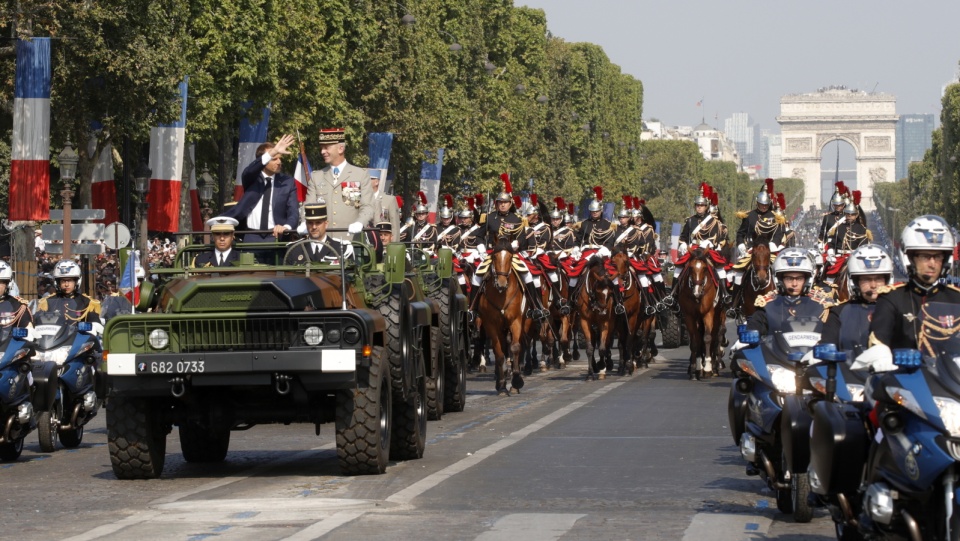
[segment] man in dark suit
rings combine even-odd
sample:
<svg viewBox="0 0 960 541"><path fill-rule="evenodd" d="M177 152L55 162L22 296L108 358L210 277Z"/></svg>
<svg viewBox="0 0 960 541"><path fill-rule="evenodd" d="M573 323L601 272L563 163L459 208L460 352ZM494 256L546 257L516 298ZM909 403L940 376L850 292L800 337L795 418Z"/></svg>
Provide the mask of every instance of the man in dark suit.
<svg viewBox="0 0 960 541"><path fill-rule="evenodd" d="M327 236L328 220L327 207L324 201L304 204L304 212L307 229L308 237L292 244L288 248L284 257L284 265L306 265L314 263L338 264L340 257L353 259L353 248L351 242Z"/></svg>
<svg viewBox="0 0 960 541"><path fill-rule="evenodd" d="M255 160L248 165L241 174L241 180L245 193L235 207L224 212L223 216L233 218L240 222L240 231L272 231L272 233L246 233L243 237L243 242L271 242L277 240L286 232L296 229L299 218L299 214L296 183L295 179L281 171L281 157L292 153L287 149L294 141L293 135L285 135L276 143L264 143L257 148Z"/></svg>
<svg viewBox="0 0 960 541"><path fill-rule="evenodd" d="M220 216L211 219L206 223L209 225L214 244L214 249L200 254L193 261L193 267L225 267L232 266L233 262L239 261L239 253L233 247L235 228L238 224L237 220L229 217Z"/></svg>

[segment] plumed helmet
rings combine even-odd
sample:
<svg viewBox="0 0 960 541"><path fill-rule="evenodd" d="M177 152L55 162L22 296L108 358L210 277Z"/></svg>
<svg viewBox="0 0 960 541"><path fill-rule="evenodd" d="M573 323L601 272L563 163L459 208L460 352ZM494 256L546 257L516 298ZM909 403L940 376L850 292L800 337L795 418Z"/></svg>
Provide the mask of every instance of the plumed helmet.
<svg viewBox="0 0 960 541"><path fill-rule="evenodd" d="M815 267L819 268L824 265L824 258L822 253L816 249L812 248L807 250L808 254L815 266Z"/></svg>
<svg viewBox="0 0 960 541"><path fill-rule="evenodd" d="M418 191L417 194L418 200L417 205L414 212L416 214L428 213L429 211L427 204L428 203L426 195L423 191Z"/></svg>
<svg viewBox="0 0 960 541"><path fill-rule="evenodd" d="M82 279L80 266L75 262L71 260L62 260L55 265L53 277L59 289L59 280L63 278L76 278L78 288L80 286Z"/></svg>
<svg viewBox="0 0 960 541"><path fill-rule="evenodd" d="M527 203L525 207L523 212L523 216L539 215L539 211L538 207L532 204Z"/></svg>
<svg viewBox="0 0 960 541"><path fill-rule="evenodd" d="M468 208L464 208L458 213L458 218L463 219L473 218L473 211Z"/></svg>
<svg viewBox="0 0 960 541"><path fill-rule="evenodd" d="M444 205L438 210L438 216L442 219L450 219L454 216L453 203L454 205L453 197L449 194L443 194L443 199Z"/></svg>
<svg viewBox="0 0 960 541"><path fill-rule="evenodd" d="M568 225L571 224L575 224L576 222L576 217L574 213L567 213L564 219L564 223Z"/></svg>
<svg viewBox="0 0 960 541"><path fill-rule="evenodd" d="M860 297L859 282L855 277L867 275L887 275L886 285L893 284L893 260L883 248L875 244L864 244L855 250L847 260L848 270L848 289L856 297Z"/></svg>
<svg viewBox="0 0 960 541"><path fill-rule="evenodd" d="M459 212L458 216L460 219L473 218L474 216L476 202L474 197L468 197L470 196L464 198L465 202L465 207Z"/></svg>
<svg viewBox="0 0 960 541"><path fill-rule="evenodd" d="M562 197L557 196L554 200L555 206L553 210L549 214L549 218L552 219L563 218L566 208L566 204Z"/></svg>
<svg viewBox="0 0 960 541"><path fill-rule="evenodd" d="M0 261L0 281L11 281L13 278L13 270L8 263L4 261Z"/></svg>
<svg viewBox="0 0 960 541"><path fill-rule="evenodd" d="M912 251L920 250L941 251L945 253L945 258L940 277L945 277L951 267L953 251L956 244L954 237L948 224L943 218L935 215L923 215L911 220L904 229L901 235L901 260L912 276L913 270L909 257Z"/></svg>
<svg viewBox="0 0 960 541"><path fill-rule="evenodd" d="M758 205L771 205L772 201L767 191L764 189L759 192L756 197L755 200Z"/></svg>
<svg viewBox="0 0 960 541"><path fill-rule="evenodd" d="M628 218L632 217L633 213L633 197L628 195L623 195L623 201L624 203L618 213L618 218Z"/></svg>
<svg viewBox="0 0 960 541"><path fill-rule="evenodd" d="M588 205L588 211L592 212L601 211L603 207L602 202L603 196L602 187L596 185L593 189L595 197Z"/></svg>
<svg viewBox="0 0 960 541"><path fill-rule="evenodd" d="M830 204L835 207L837 206L844 205L845 201L844 200L845 187L843 182L835 182L835 190L831 199Z"/></svg>
<svg viewBox="0 0 960 541"><path fill-rule="evenodd" d="M843 211L843 214L848 215L854 215L858 214L858 210L856 205L851 201L850 201L845 204Z"/></svg>
<svg viewBox="0 0 960 541"><path fill-rule="evenodd" d="M500 192L496 198L496 202L512 202L512 187L510 182L508 173L504 173L500 175L504 186L504 190Z"/></svg>
<svg viewBox="0 0 960 541"><path fill-rule="evenodd" d="M815 269L814 264L805 249L799 248L787 248L780 252L774 264L774 280L778 291L781 295L785 294L785 288L780 278L781 274L792 272L803 273L808 276L801 294L806 294L812 285Z"/></svg>

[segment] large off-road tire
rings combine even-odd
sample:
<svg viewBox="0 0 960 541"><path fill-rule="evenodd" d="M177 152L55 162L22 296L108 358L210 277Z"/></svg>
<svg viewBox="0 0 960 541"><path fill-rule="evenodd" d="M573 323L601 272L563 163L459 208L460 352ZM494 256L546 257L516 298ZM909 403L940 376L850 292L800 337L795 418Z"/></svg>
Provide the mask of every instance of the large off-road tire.
<svg viewBox="0 0 960 541"><path fill-rule="evenodd" d="M663 347L669 349L678 348L681 344L681 324L679 315L669 310L667 310L661 313L661 331Z"/></svg>
<svg viewBox="0 0 960 541"><path fill-rule="evenodd" d="M388 375L389 371L383 348L378 346L374 348L366 385L362 384L364 377L357 377L361 384L355 389L339 391L336 398L336 438L338 459L341 471L344 475L374 475L384 473L390 458L392 423L392 392Z"/></svg>
<svg viewBox="0 0 960 541"><path fill-rule="evenodd" d="M408 460L422 458L426 441L427 414L424 398L426 394L426 379L422 373L416 375L417 391L408 393L407 400L394 404L393 415L393 429L390 454L394 460Z"/></svg>
<svg viewBox="0 0 960 541"><path fill-rule="evenodd" d="M156 410L156 402L141 398L115 397L108 399L106 406L106 424L108 432L108 446L113 472L118 479L147 479L159 477L163 469L165 457L167 430L161 423Z"/></svg>
<svg viewBox="0 0 960 541"><path fill-rule="evenodd" d="M14 441L6 443L0 444L0 461L5 462L13 461L18 459L22 452L24 445L25 436L23 436Z"/></svg>
<svg viewBox="0 0 960 541"><path fill-rule="evenodd" d="M440 329L431 326L430 331L430 341L431 355L435 355L439 357L436 364L437 370L435 377L428 377L426 381L426 405L429 420L441 420L444 412L445 392L445 359L440 349ZM429 361L424 361L429 365Z"/></svg>
<svg viewBox="0 0 960 541"><path fill-rule="evenodd" d="M391 387L395 394L402 393L403 387L404 344L401 311L402 307L399 288L395 288L393 292L376 307L386 321L386 359L389 365L389 372Z"/></svg>
<svg viewBox="0 0 960 541"><path fill-rule="evenodd" d="M782 513L787 514L792 514L793 510L792 491L789 489L775 489L777 509Z"/></svg>
<svg viewBox="0 0 960 541"><path fill-rule="evenodd" d="M793 517L796 523L806 523L811 521L813 517L813 509L808 502L808 497L810 493L810 485L807 473L794 473L791 479L791 495L793 511Z"/></svg>
<svg viewBox="0 0 960 541"><path fill-rule="evenodd" d="M181 451L185 461L193 463L207 463L220 462L224 460L228 452L230 439L230 430L221 428L216 430L203 427L195 422L187 421L178 427Z"/></svg>
<svg viewBox="0 0 960 541"><path fill-rule="evenodd" d="M459 284L452 278L446 281L434 297L440 305L439 323L440 327L443 357L446 363L444 374L445 379L444 392L444 412L460 412L464 410L466 403L466 378L468 357L466 348L469 338L465 331L461 313L453 307L454 295L460 292Z"/></svg>

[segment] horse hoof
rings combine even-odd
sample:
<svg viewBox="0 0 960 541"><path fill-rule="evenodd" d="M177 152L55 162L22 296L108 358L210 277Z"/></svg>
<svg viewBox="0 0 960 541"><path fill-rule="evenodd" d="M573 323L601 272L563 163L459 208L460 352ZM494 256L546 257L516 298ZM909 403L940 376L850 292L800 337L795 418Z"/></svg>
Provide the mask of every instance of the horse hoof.
<svg viewBox="0 0 960 541"><path fill-rule="evenodd" d="M510 394L506 391L500 391L498 396L503 397L508 397L509 395Z"/></svg>
<svg viewBox="0 0 960 541"><path fill-rule="evenodd" d="M517 388L511 388L510 393L513 394L520 394L520 390Z"/></svg>
<svg viewBox="0 0 960 541"><path fill-rule="evenodd" d="M487 371L487 369L485 365L480 365L477 369L478 372L481 373L486 373Z"/></svg>
<svg viewBox="0 0 960 541"><path fill-rule="evenodd" d="M601 373L602 374L598 374L597 377L598 380L605 380L605 374Z"/></svg>

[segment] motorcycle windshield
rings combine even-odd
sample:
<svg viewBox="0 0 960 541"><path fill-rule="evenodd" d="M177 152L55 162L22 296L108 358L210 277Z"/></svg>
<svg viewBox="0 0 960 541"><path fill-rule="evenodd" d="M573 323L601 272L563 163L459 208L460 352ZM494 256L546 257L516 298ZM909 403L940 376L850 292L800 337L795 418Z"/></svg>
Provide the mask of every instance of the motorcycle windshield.
<svg viewBox="0 0 960 541"><path fill-rule="evenodd" d="M780 325L782 331L776 332L770 337L770 348L777 360L789 365L794 364L788 360L790 353L798 352L805 353L819 342L822 325L821 315L823 311L822 306L816 303L803 303L789 309L787 318Z"/></svg>
<svg viewBox="0 0 960 541"><path fill-rule="evenodd" d="M944 371L954 383L954 390L960 390L960 305L934 302L924 304L921 308L920 319L920 332L918 336L918 348L925 357L936 359L937 371Z"/></svg>
<svg viewBox="0 0 960 541"><path fill-rule="evenodd" d="M50 312L39 312L34 315L34 320L37 348L40 351L48 350L70 344L72 344L73 338L76 332L76 326L68 323L65 317L58 311Z"/></svg>

